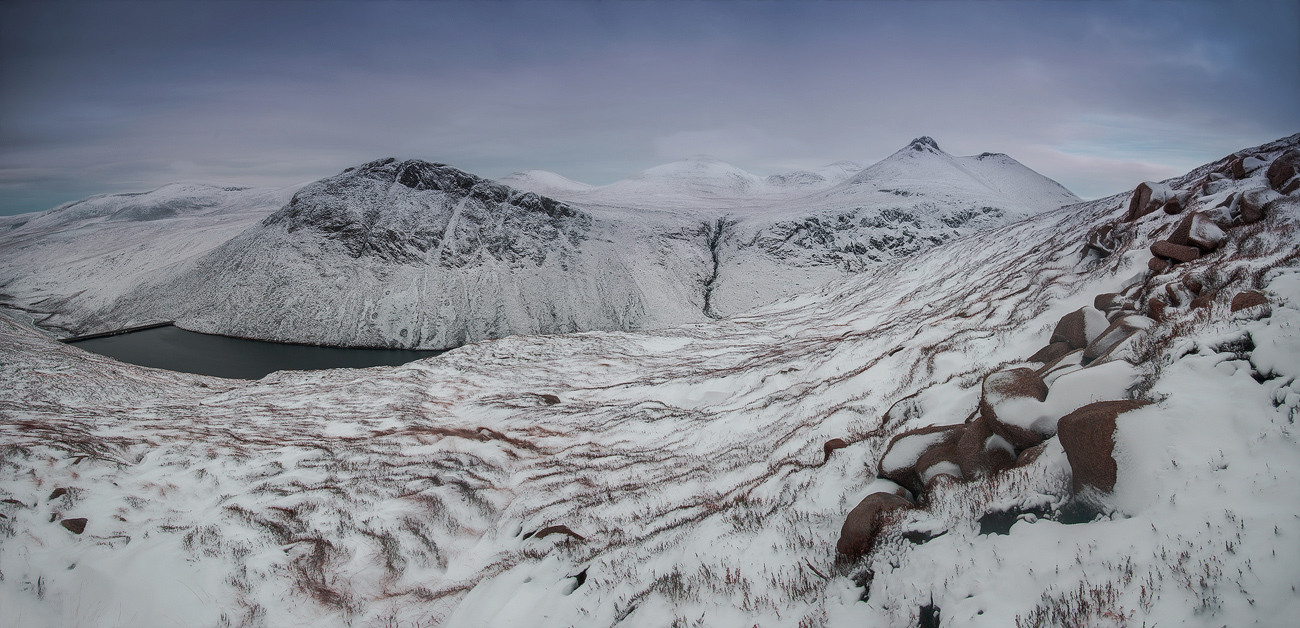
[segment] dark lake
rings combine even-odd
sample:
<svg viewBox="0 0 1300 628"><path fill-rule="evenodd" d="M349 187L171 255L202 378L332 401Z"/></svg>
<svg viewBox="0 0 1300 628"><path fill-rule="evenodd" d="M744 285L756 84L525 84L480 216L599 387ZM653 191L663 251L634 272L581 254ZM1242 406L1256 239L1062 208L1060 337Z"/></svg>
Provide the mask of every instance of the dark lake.
<svg viewBox="0 0 1300 628"><path fill-rule="evenodd" d="M398 365L443 353L438 351L338 348L276 343L197 333L169 325L147 329L70 342L77 347L133 364L176 371L239 379L258 379L276 370L311 370L335 368L359 368L384 365Z"/></svg>

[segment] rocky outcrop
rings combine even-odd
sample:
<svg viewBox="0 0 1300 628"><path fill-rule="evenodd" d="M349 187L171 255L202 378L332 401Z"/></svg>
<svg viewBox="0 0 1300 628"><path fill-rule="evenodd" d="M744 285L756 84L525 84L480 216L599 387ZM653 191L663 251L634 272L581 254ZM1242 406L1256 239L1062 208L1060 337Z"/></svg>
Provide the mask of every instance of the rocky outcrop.
<svg viewBox="0 0 1300 628"><path fill-rule="evenodd" d="M983 477L1014 465L1016 461L1015 448L1007 440L993 432L990 419L981 415L967 425L956 446L957 460L963 478L968 480Z"/></svg>
<svg viewBox="0 0 1300 628"><path fill-rule="evenodd" d="M1265 173L1271 188L1282 194L1290 194L1300 189L1300 149L1293 148L1286 151L1273 160Z"/></svg>
<svg viewBox="0 0 1300 628"><path fill-rule="evenodd" d="M1154 243L1150 248L1153 255L1172 260L1183 262L1190 262L1200 258L1200 250L1193 246L1178 245L1168 241L1162 240Z"/></svg>
<svg viewBox="0 0 1300 628"><path fill-rule="evenodd" d="M911 502L895 494L883 492L877 492L868 496L851 510L842 526L840 536L836 548L838 553L849 558L857 558L869 552L879 531L878 519L881 514L888 511L912 507Z"/></svg>
<svg viewBox="0 0 1300 628"><path fill-rule="evenodd" d="M987 374L983 380L979 409L980 415L988 421L991 431L1004 439L1018 450L1038 444L1046 437L1029 425L1024 424L1021 408L1016 407L1024 400L1043 402L1048 394L1048 387L1033 370L1025 367Z"/></svg>
<svg viewBox="0 0 1300 628"><path fill-rule="evenodd" d="M1086 306L1062 317L1055 326L1049 343L1065 342L1073 349L1082 349L1110 324L1104 313L1095 308Z"/></svg>
<svg viewBox="0 0 1300 628"><path fill-rule="evenodd" d="M1150 402L1137 400L1093 402L1068 414L1059 420L1057 434L1069 462L1073 478L1073 487L1076 494L1090 488L1103 492L1111 492L1116 482L1117 465L1113 457L1116 420L1119 415L1150 404Z"/></svg>
<svg viewBox="0 0 1300 628"><path fill-rule="evenodd" d="M1248 308L1267 304L1267 298L1263 293L1256 291L1245 291L1237 294L1233 297L1230 307L1230 312L1235 312Z"/></svg>
<svg viewBox="0 0 1300 628"><path fill-rule="evenodd" d="M890 442L880 460L878 471L878 476L892 481L914 493L920 493L928 481L950 466L958 470L956 446L965 430L965 425L948 425L920 428L906 431L894 437Z"/></svg>
<svg viewBox="0 0 1300 628"><path fill-rule="evenodd" d="M848 443L842 439L836 438L835 439L831 439L826 442L823 447L824 455L824 461L822 462L828 461L832 453L836 450L848 447Z"/></svg>

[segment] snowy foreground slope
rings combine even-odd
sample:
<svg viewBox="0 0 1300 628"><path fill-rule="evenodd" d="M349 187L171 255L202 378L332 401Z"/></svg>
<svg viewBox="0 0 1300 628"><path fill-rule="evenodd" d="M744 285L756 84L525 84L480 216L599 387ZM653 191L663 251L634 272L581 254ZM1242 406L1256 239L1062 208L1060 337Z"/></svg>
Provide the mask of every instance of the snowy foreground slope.
<svg viewBox="0 0 1300 628"><path fill-rule="evenodd" d="M703 321L764 305L968 233L1007 223L1078 199L1057 184L1003 155L952 158L925 137L867 169L849 162L762 178L715 160L698 158L660 166L608 186L592 188L548 172L528 171L493 182L439 163L389 159L374 161L300 188L272 214L260 197L241 191L249 206L221 205L221 211L169 220L178 204L207 205L201 189L191 199L166 188L130 201L141 218L122 224L117 215L73 222L62 207L0 231L0 302L45 315L40 324L68 335L102 332L168 320L188 329L251 338L327 345L444 348L517 334L650 329ZM152 214L139 208L161 196Z"/></svg>
<svg viewBox="0 0 1300 628"><path fill-rule="evenodd" d="M0 617L10 626L914 626L938 612L941 626L1287 625L1300 613L1300 196L1279 193L1300 180L1267 177L1300 136L1250 150L1166 183L1067 208L945 244L743 317L653 332L520 336L474 344L405 367L274 374L255 383L200 377L126 365L59 344L17 321L0 320ZM941 462L923 469L893 439L932 424L970 429L985 400L1004 422L1019 416L1054 417L1089 402L1138 398L1155 402L1119 416L1107 460L1116 461L1112 490L1073 489L1084 478L1057 436L1024 451L1025 465L981 475ZM899 491L876 476L909 464L927 480L908 503L873 520L872 550L863 556L836 552L847 515L868 495ZM988 375L1022 366L1051 381L1043 401L980 393ZM1050 365L1026 360L1049 343L1066 317L1092 349L1066 353ZM1171 265L1149 248L1190 258L1177 228L1188 220L1196 258ZM1102 332L1107 314L1132 334Z"/></svg>

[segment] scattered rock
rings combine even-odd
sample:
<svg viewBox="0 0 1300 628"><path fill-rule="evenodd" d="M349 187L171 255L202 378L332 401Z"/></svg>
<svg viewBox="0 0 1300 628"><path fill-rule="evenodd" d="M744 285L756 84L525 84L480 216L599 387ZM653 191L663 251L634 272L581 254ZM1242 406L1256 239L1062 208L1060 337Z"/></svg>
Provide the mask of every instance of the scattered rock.
<svg viewBox="0 0 1300 628"><path fill-rule="evenodd" d="M1154 321L1143 316L1129 315L1117 320L1084 349L1083 360L1086 365L1109 353L1116 347L1136 334L1144 332Z"/></svg>
<svg viewBox="0 0 1300 628"><path fill-rule="evenodd" d="M1188 289L1192 293L1196 295L1200 294L1204 287L1203 282L1193 275L1188 275L1182 278L1182 285Z"/></svg>
<svg viewBox="0 0 1300 628"><path fill-rule="evenodd" d="M1283 194L1289 194L1300 188L1300 148L1291 148L1275 159L1269 166L1266 175L1270 185L1273 189Z"/></svg>
<svg viewBox="0 0 1300 628"><path fill-rule="evenodd" d="M1169 187L1162 184L1149 182L1143 182L1136 187L1131 197L1129 207L1124 218L1126 222L1135 220L1162 208L1173 194Z"/></svg>
<svg viewBox="0 0 1300 628"><path fill-rule="evenodd" d="M83 533L89 520L85 518L73 518L71 519L65 519L60 522L63 527L72 532L79 535Z"/></svg>
<svg viewBox="0 0 1300 628"><path fill-rule="evenodd" d="M973 479L985 476L1010 467L1015 463L1015 449L1008 441L992 431L989 419L982 415L969 424L956 445L958 465L964 479Z"/></svg>
<svg viewBox="0 0 1300 628"><path fill-rule="evenodd" d="M1034 463L1046 449L1048 443L1044 442L1024 450L1018 455L1014 463L1013 467L1022 467Z"/></svg>
<svg viewBox="0 0 1300 628"><path fill-rule="evenodd" d="M1122 307L1125 300L1121 294L1117 293L1103 293L1098 295L1094 299L1094 308L1104 312L1108 312Z"/></svg>
<svg viewBox="0 0 1300 628"><path fill-rule="evenodd" d="M1239 157L1235 157L1228 163L1227 170L1233 179L1238 180L1245 178L1247 173L1243 165L1243 159Z"/></svg>
<svg viewBox="0 0 1300 628"><path fill-rule="evenodd" d="M1175 260L1182 262L1190 262L1199 258L1200 254L1200 250L1196 247L1176 244L1165 240L1161 240L1151 245L1150 250L1154 255Z"/></svg>
<svg viewBox="0 0 1300 628"><path fill-rule="evenodd" d="M1267 304L1267 298L1263 293L1256 291L1247 291L1236 294L1232 299L1230 308L1231 312L1236 312L1243 309Z"/></svg>
<svg viewBox="0 0 1300 628"><path fill-rule="evenodd" d="M1088 249L1095 250L1102 258L1111 255L1116 249L1118 245L1118 240L1115 225L1111 224L1104 224L1091 230L1088 234L1085 240L1085 254Z"/></svg>
<svg viewBox="0 0 1300 628"><path fill-rule="evenodd" d="M1028 362L1037 362L1046 364L1050 364L1073 350L1068 342L1063 342L1060 341L1051 343L1044 347L1028 358Z"/></svg>
<svg viewBox="0 0 1300 628"><path fill-rule="evenodd" d="M926 469L921 466L921 460L929 451L939 448L948 451L947 458L956 461L955 446L966 428L964 424L956 425L934 426L909 430L894 437L890 442L880 460L877 476L890 480L914 493L920 493L924 485L920 472ZM945 456L941 453L931 457L925 462L932 466Z"/></svg>
<svg viewBox="0 0 1300 628"><path fill-rule="evenodd" d="M1190 309L1208 308L1214 301L1217 296L1217 291L1211 291L1190 301Z"/></svg>
<svg viewBox="0 0 1300 628"><path fill-rule="evenodd" d="M848 443L842 439L837 438L825 441L823 448L825 457L824 462L829 460L830 455L833 451L847 447Z"/></svg>
<svg viewBox="0 0 1300 628"><path fill-rule="evenodd" d="M539 539L552 534L563 534L571 537L577 540L585 540L584 537L574 532L565 525L553 525L540 529L533 537Z"/></svg>
<svg viewBox="0 0 1300 628"><path fill-rule="evenodd" d="M47 499L49 502L60 497L68 492L66 488L60 487L56 487L51 493Z"/></svg>
<svg viewBox="0 0 1300 628"><path fill-rule="evenodd" d="M979 403L980 414L989 420L992 432L1007 440L1015 449L1021 449L1041 443L1048 436L1032 430L1030 426L1017 424L1014 405L1023 400L1045 401L1049 388L1034 371L1026 368L1017 368L988 374L983 380L981 399Z"/></svg>
<svg viewBox="0 0 1300 628"><path fill-rule="evenodd" d="M1082 349L1110 324L1102 311L1092 307L1085 306L1062 317L1056 326L1049 342L1067 342L1072 349Z"/></svg>
<svg viewBox="0 0 1300 628"><path fill-rule="evenodd" d="M1226 237L1226 233L1208 216L1202 212L1195 212L1187 216L1181 221L1167 240L1174 245L1195 246L1206 251L1210 251L1216 249Z"/></svg>
<svg viewBox="0 0 1300 628"><path fill-rule="evenodd" d="M1163 322L1166 318L1166 311L1167 305L1161 298L1154 297L1148 300L1147 309L1148 309L1147 316L1157 322Z"/></svg>
<svg viewBox="0 0 1300 628"><path fill-rule="evenodd" d="M1241 194L1238 210L1243 223L1249 224L1260 221L1265 215L1267 206L1273 201L1283 196L1272 189L1262 187L1246 191Z"/></svg>
<svg viewBox="0 0 1300 628"><path fill-rule="evenodd" d="M962 436L968 431L967 426L963 425L960 430L955 430L958 439L943 442L929 449L919 458L914 466L920 487L924 490L939 476L946 475L958 480L968 479L963 474L959 459L958 444Z"/></svg>
<svg viewBox="0 0 1300 628"><path fill-rule="evenodd" d="M534 394L540 401L546 405L554 405L560 403L561 401L559 397L553 394Z"/></svg>
<svg viewBox="0 0 1300 628"><path fill-rule="evenodd" d="M1103 492L1111 492L1116 481L1117 466L1113 457L1116 418L1121 414L1146 406L1151 402L1137 400L1121 400L1091 403L1078 409L1061 418L1058 423L1058 437L1064 449L1072 471L1074 490L1076 494L1090 487Z"/></svg>
<svg viewBox="0 0 1300 628"><path fill-rule="evenodd" d="M1152 257L1148 262L1148 266L1149 270L1156 274L1160 274L1163 273L1170 268L1171 263L1159 257Z"/></svg>
<svg viewBox="0 0 1300 628"><path fill-rule="evenodd" d="M902 508L909 508L913 505L905 499L891 493L879 492L868 496L850 511L841 529L841 534L837 544L837 552L852 559L868 554L878 532L877 519L881 513Z"/></svg>

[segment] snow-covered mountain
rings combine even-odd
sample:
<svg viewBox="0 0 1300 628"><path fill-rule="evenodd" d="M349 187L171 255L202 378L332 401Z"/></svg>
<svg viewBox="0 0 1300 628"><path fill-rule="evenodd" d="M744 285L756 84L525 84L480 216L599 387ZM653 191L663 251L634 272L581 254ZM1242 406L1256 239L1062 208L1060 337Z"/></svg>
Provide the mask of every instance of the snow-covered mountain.
<svg viewBox="0 0 1300 628"><path fill-rule="evenodd" d="M210 243L183 256L158 242L159 231L142 231L138 238L95 222L70 228L57 221L63 208L32 219L30 226L0 234L0 251L21 236L22 255L0 254L0 266L12 277L42 277L0 285L8 303L50 315L46 322L69 333L94 333L170 319L186 329L261 339L344 346L443 348L515 334L657 328L734 314L811 290L831 281L971 232L1018 220L1075 198L1055 183L1004 156L952 158L924 137L869 169L844 161L813 171L762 178L714 159L696 158L663 165L610 185L590 189L548 172L531 171L504 178L532 188L556 190L556 199L480 178L448 166L419 161L378 160L304 187L279 212L254 225L246 217L268 213L260 203L218 232L192 221L169 226L167 241L182 244L198 238ZM129 253L113 248L84 260L99 270L86 276L93 286L59 282L60 273L76 272L64 250L42 245L42 238L72 246L107 236L133 246ZM162 190L157 205L141 206L164 215L172 210Z"/></svg>
<svg viewBox="0 0 1300 628"><path fill-rule="evenodd" d="M1300 134L1225 158L1178 178L954 239L783 302L728 319L656 331L519 336L471 345L402 367L275 374L255 383L136 368L60 344L18 321L0 320L0 574L0 609L21 625L606 626L986 626L1289 625L1300 610L1300 509L1300 256Z"/></svg>
<svg viewBox="0 0 1300 628"><path fill-rule="evenodd" d="M41 313L44 326L54 329L116 328L122 321L102 321L101 315L118 297L168 269L203 256L283 206L299 186L280 189L223 187L194 183L170 184L146 193L100 195L56 207L48 211L11 217L0 228L0 304Z"/></svg>
<svg viewBox="0 0 1300 628"><path fill-rule="evenodd" d="M543 196L557 197L581 192L591 189L591 185L571 180L557 173L536 169L516 172L501 178L497 182L512 188L533 192Z"/></svg>
<svg viewBox="0 0 1300 628"><path fill-rule="evenodd" d="M110 319L138 321L173 318L194 330L261 339L353 346L451 347L486 338L525 333L561 333L593 329L637 328L647 308L614 244L593 236L593 217L564 203L482 179L443 164L380 159L304 187L280 210L170 277L125 294L108 312Z"/></svg>

